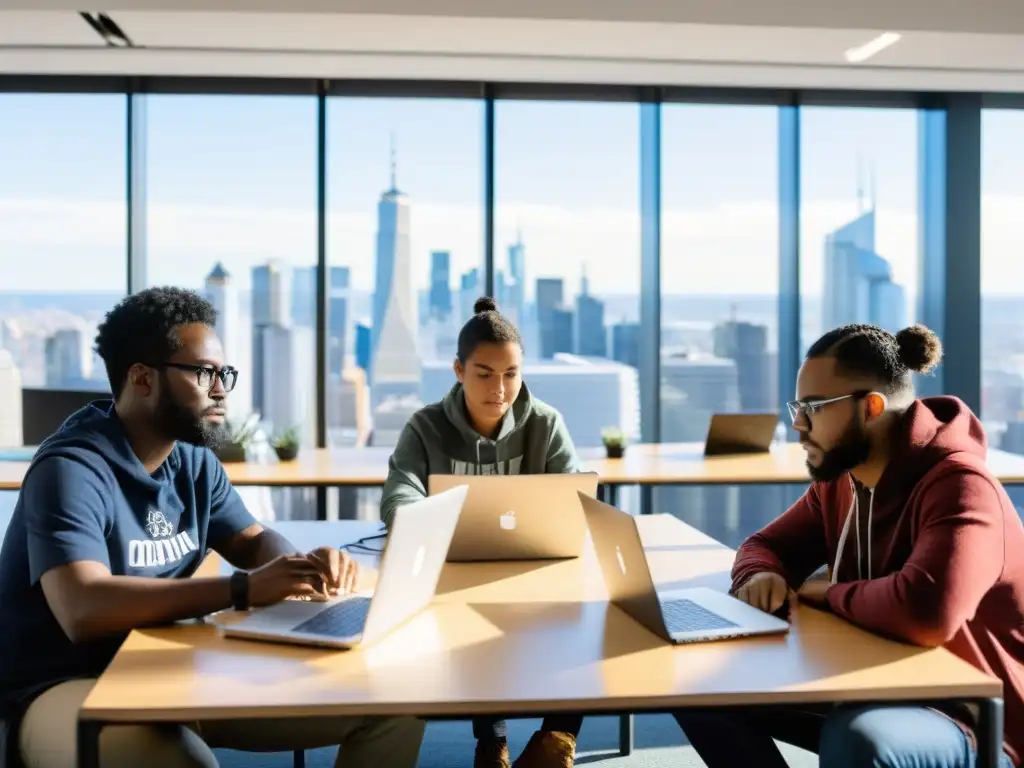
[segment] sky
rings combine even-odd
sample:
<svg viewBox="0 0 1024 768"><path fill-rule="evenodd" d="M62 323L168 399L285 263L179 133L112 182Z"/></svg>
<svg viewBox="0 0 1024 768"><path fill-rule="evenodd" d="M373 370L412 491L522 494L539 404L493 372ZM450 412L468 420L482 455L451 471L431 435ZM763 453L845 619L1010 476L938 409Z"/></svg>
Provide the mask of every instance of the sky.
<svg viewBox="0 0 1024 768"><path fill-rule="evenodd" d="M251 267L274 257L299 266L316 263L316 101L311 97L195 96L149 96L146 116L148 283L197 287L218 259L246 289ZM585 269L594 294L639 291L639 108L637 104L509 101L496 104L496 254L498 268L505 266L507 248L521 231L526 246L528 283L541 276L562 276L573 294ZM125 290L125 99L117 95L0 94L0 258L4 266L2 291ZM451 251L453 280L483 259L483 107L480 101L336 98L328 104L328 250L330 263L350 266L355 287L373 289L377 201L389 185L393 146L398 187L410 197L414 279L425 288L431 250ZM778 282L778 110L762 106L666 105L663 112L662 281L666 293L773 294ZM855 217L873 187L878 210L878 251L893 264L894 279L913 292L917 268L917 114L909 109L805 108L802 117L802 293L820 294L824 235ZM1019 151L1024 112L986 111L983 121L983 289L987 293L1024 292L1024 266L1016 253L1024 237L1024 161Z"/></svg>

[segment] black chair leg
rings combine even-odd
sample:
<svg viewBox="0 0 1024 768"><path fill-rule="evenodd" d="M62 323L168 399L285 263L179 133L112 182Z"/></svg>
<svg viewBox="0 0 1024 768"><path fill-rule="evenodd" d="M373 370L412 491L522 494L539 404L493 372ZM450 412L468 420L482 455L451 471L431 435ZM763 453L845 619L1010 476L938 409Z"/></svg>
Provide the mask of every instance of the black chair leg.
<svg viewBox="0 0 1024 768"><path fill-rule="evenodd" d="M295 750L293 753L293 764L294 768L305 768L305 755L304 750Z"/></svg>
<svg viewBox="0 0 1024 768"><path fill-rule="evenodd" d="M633 750L634 740L634 719L632 714L622 714L620 717L619 727L620 755L627 756L631 754Z"/></svg>

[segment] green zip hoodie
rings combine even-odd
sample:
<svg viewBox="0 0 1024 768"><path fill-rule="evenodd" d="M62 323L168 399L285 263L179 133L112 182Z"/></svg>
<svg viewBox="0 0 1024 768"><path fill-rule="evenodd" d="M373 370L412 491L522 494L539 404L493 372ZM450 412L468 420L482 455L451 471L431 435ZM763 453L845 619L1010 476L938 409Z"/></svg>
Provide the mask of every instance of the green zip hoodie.
<svg viewBox="0 0 1024 768"><path fill-rule="evenodd" d="M441 401L424 407L414 414L403 429L389 463L389 470L382 496L380 515L383 522L389 526L396 507L423 499L427 494L427 481L430 474L478 475L483 474L554 474L580 471L574 445L560 413L552 407L533 397L524 383L516 400L504 416L496 439L480 436L468 421L462 385L457 383Z"/></svg>

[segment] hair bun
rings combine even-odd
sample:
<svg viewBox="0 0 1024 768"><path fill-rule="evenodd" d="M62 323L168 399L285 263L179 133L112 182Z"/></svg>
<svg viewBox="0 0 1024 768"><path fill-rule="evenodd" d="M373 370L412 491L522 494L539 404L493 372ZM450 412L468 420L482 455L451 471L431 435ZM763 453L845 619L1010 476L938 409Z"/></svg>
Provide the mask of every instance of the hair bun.
<svg viewBox="0 0 1024 768"><path fill-rule="evenodd" d="M493 311L497 312L498 308L497 304L493 298L488 296L484 296L477 299L473 307L474 314L479 314L485 312Z"/></svg>
<svg viewBox="0 0 1024 768"><path fill-rule="evenodd" d="M920 324L915 324L900 331L896 335L900 360L909 370L920 373L927 373L939 364L943 355L943 351L941 342L937 335L930 329Z"/></svg>

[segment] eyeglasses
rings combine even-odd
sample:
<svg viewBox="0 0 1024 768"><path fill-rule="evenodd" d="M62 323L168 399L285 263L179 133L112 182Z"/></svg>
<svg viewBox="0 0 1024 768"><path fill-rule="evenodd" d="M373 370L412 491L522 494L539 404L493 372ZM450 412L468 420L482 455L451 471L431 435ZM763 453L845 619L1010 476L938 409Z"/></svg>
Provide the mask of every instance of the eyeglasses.
<svg viewBox="0 0 1024 768"><path fill-rule="evenodd" d="M206 366L180 363L164 362L153 365L153 367L174 368L181 370L194 372L198 387L213 390L215 377L220 379L223 389L229 393L236 385L238 374L238 370L228 365L218 370L211 366Z"/></svg>
<svg viewBox="0 0 1024 768"><path fill-rule="evenodd" d="M862 390L848 394L832 398L816 400L799 400L789 401L787 404L792 423L796 424L797 420L802 416L809 422L812 414L817 413L823 410L825 406L831 404L849 399L859 399L871 393L870 390Z"/></svg>

